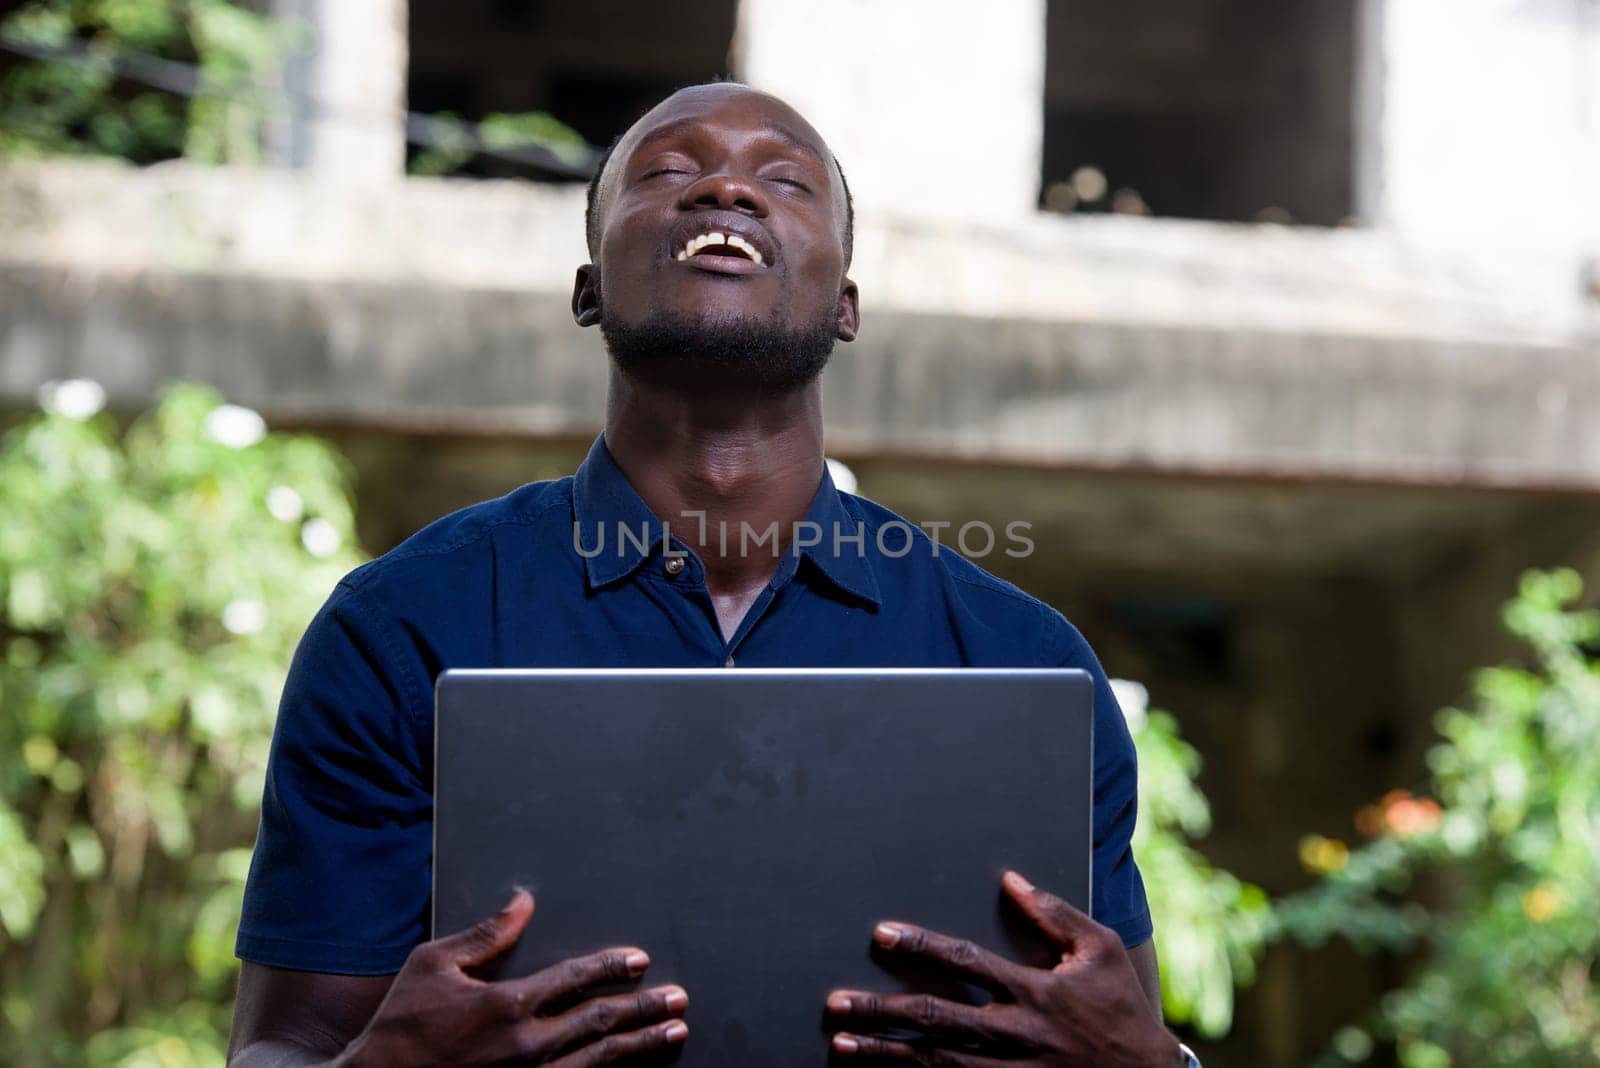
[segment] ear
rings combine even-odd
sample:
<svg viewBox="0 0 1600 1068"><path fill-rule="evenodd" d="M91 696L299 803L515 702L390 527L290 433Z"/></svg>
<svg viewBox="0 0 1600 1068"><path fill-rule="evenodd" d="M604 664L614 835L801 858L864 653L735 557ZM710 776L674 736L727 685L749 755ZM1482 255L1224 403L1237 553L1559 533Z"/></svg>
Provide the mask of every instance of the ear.
<svg viewBox="0 0 1600 1068"><path fill-rule="evenodd" d="M593 326L599 323L601 315L600 280L598 267L593 264L584 264L577 268L572 299L572 311L575 322L581 327Z"/></svg>
<svg viewBox="0 0 1600 1068"><path fill-rule="evenodd" d="M858 288L856 284L846 277L840 290L838 318L836 335L839 340L846 342L853 341L857 335L860 321Z"/></svg>

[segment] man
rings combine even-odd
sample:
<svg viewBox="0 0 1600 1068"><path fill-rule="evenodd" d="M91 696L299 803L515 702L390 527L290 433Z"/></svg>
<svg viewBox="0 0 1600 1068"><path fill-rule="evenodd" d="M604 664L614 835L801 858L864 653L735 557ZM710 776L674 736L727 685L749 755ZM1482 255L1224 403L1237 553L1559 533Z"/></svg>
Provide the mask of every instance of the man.
<svg viewBox="0 0 1600 1068"><path fill-rule="evenodd" d="M816 131L783 102L734 84L686 88L650 111L621 138L589 190L589 263L578 269L572 309L580 326L600 326L613 362L604 433L574 478L532 485L443 519L343 580L302 640L284 693L238 945L242 966L230 1064L469 1065L513 1059L572 1067L611 1063L692 1040L683 1017L690 993L671 986L593 997L596 986L639 978L650 964L643 947L612 947L523 979L485 982L475 972L521 938L534 904L524 892L472 930L424 943L430 872L432 684L450 666L1071 666L1090 670L1096 683L1094 922L1013 872L1004 879L1006 894L1062 951L1053 970L1026 968L940 934L888 921L870 935L886 950L917 955L997 994L985 1007L934 999L836 990L826 1001L839 1056L977 1066L1006 1063L1180 1066L1187 1057L1159 1022L1157 969L1143 889L1128 847L1136 813L1134 751L1103 673L1086 643L1058 613L932 542L877 505L836 491L825 470L818 376L836 340L852 340L858 328L858 290L848 277L852 211L842 172ZM883 1036L907 1024L929 1036L915 1047ZM599 531L647 534L595 546ZM795 538L799 523L829 534Z"/></svg>

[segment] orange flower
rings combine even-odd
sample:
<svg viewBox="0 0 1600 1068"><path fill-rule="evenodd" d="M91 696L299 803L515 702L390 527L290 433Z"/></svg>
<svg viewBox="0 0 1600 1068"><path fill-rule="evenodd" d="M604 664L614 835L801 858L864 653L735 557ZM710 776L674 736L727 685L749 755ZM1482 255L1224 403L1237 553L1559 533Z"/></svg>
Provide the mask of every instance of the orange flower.
<svg viewBox="0 0 1600 1068"><path fill-rule="evenodd" d="M1407 799L1396 802L1388 807L1386 814L1386 822L1389 830L1398 837L1403 838L1431 832L1437 828L1441 820L1442 810L1438 803L1430 799Z"/></svg>

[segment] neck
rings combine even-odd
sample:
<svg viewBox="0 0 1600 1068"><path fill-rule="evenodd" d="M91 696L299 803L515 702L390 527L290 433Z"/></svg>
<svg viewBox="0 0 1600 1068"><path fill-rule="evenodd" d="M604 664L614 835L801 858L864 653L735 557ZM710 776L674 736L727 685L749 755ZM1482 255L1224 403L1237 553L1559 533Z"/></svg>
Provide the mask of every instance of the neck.
<svg viewBox="0 0 1600 1068"><path fill-rule="evenodd" d="M777 394L697 383L690 389L643 381L613 368L608 398L604 439L614 459L649 508L701 556L713 592L734 592L766 583L777 565L769 543L740 554L742 524L759 534L776 522L783 541L813 500L824 468L820 384L815 380L795 390Z"/></svg>

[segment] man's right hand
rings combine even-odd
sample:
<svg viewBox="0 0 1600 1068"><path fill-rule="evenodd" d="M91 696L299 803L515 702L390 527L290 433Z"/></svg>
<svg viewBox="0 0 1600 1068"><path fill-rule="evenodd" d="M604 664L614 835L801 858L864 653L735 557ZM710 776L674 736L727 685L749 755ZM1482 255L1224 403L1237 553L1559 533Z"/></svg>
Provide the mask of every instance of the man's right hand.
<svg viewBox="0 0 1600 1068"><path fill-rule="evenodd" d="M639 948L621 947L561 962L529 977L490 982L468 973L510 950L527 925L535 907L531 895L520 890L499 913L462 932L419 945L412 952L368 1024L335 1062L344 1068L430 1068L441 1065L481 1065L510 1060L569 1068L589 1068L682 1043L688 1030L681 1017L688 1001L686 992L675 985L620 995L584 997L597 986L639 978L649 966L648 956Z"/></svg>

